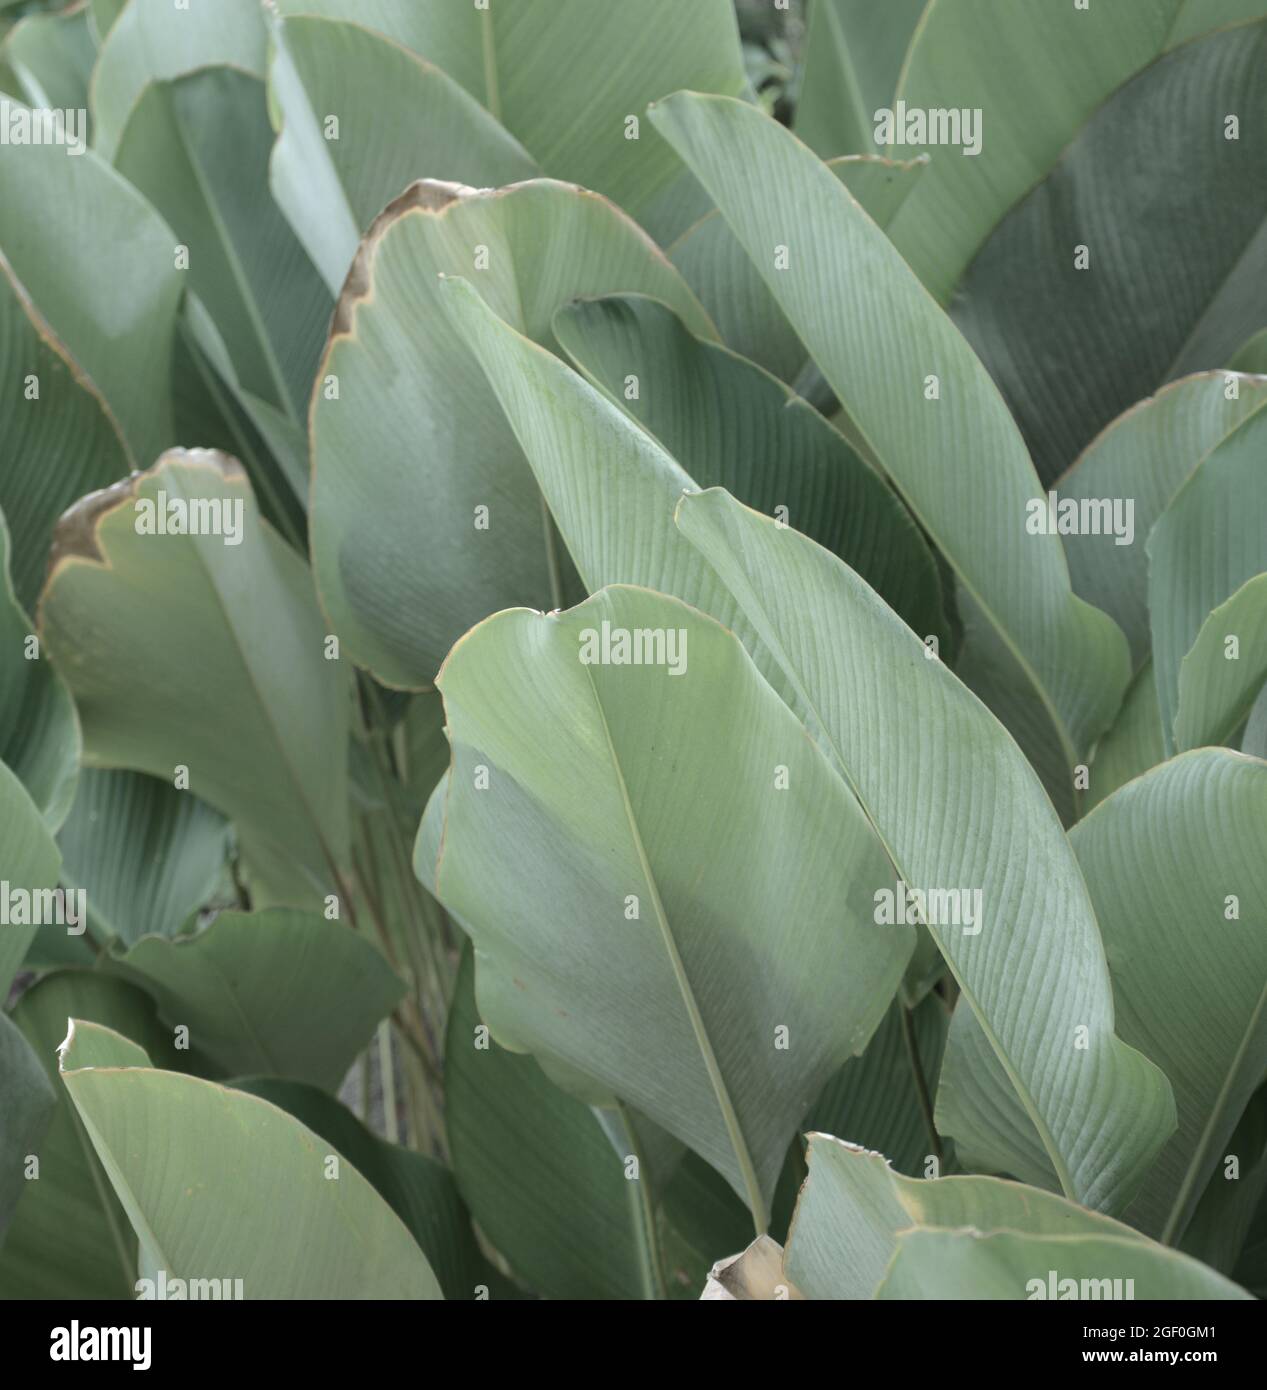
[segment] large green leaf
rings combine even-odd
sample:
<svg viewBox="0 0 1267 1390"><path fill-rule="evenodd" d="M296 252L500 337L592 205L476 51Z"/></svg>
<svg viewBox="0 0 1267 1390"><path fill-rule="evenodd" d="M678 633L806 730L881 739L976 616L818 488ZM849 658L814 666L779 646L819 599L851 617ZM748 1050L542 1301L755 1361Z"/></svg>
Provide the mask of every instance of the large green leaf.
<svg viewBox="0 0 1267 1390"><path fill-rule="evenodd" d="M834 1070L866 1044L893 996L915 937L908 926L875 931L872 895L888 876L883 850L859 808L730 632L675 600L633 588L611 588L565 614L546 617L521 610L489 619L454 648L439 679L454 753L438 864L424 819L417 867L459 919L476 942L479 1010L504 1045L534 1053L593 1101L617 1096L704 1156L745 1196L760 1230L793 1131ZM578 654L609 661L608 635L659 632L661 664L587 664Z"/></svg>
<svg viewBox="0 0 1267 1390"><path fill-rule="evenodd" d="M1132 1299L1181 1301L1247 1299L1251 1295L1213 1270L1180 1253L1149 1242L1110 1236L1035 1236L1005 1231L987 1233L917 1228L899 1235L897 1254L876 1297L901 1300L1026 1300L1040 1298Z"/></svg>
<svg viewBox="0 0 1267 1390"><path fill-rule="evenodd" d="M936 0L926 9L895 94L909 109L979 111L980 154L966 158L957 146L931 145L933 164L926 182L893 229L900 249L937 297L947 299L977 249L1008 210L1054 169L1073 139L1117 88L1169 47L1211 28L1267 12L1262 0L1130 0L1124 4L1053 4L1048 0ZM1138 157L1155 149L1155 131L1135 146ZM907 147L899 152L913 155L925 147Z"/></svg>
<svg viewBox="0 0 1267 1390"><path fill-rule="evenodd" d="M1241 625L1245 649L1236 663L1238 671L1261 661L1261 635L1256 640L1255 591L1236 603L1236 614L1219 613L1199 652L1192 651L1208 618L1250 580L1267 570L1267 411L1252 416L1220 445L1178 491L1148 538L1149 604L1159 707L1165 747L1174 752L1183 663L1191 652L1188 686L1208 684L1212 695L1221 683L1211 672L1211 645L1219 649L1216 662L1223 662L1222 641L1228 630L1220 631L1230 618ZM1199 711L1190 692L1192 726L1184 729L1191 738L1201 733Z"/></svg>
<svg viewBox="0 0 1267 1390"><path fill-rule="evenodd" d="M113 162L120 138L145 87L154 82L171 80L208 67L229 67L262 79L265 74L267 35L259 0L195 0L181 7L168 0L128 0L104 38L91 86L96 148L103 157Z"/></svg>
<svg viewBox="0 0 1267 1390"><path fill-rule="evenodd" d="M665 306L641 296L573 302L556 313L553 328L562 348L587 378L647 429L701 487L722 486L754 509L775 515L834 552L872 585L918 634L947 638L937 566L918 528L889 488L822 416L773 377L724 348L695 338Z"/></svg>
<svg viewBox="0 0 1267 1390"><path fill-rule="evenodd" d="M327 1143L282 1110L254 1096L193 1077L153 1069L143 1049L101 1025L73 1021L58 1060L62 1080L114 1191L140 1241L142 1271L165 1271L168 1279L241 1279L245 1298L439 1299L443 1295L425 1256L399 1217L352 1165L343 1160L333 1167Z"/></svg>
<svg viewBox="0 0 1267 1390"><path fill-rule="evenodd" d="M1092 535L1080 528L1062 536L1075 592L1113 617L1128 637L1135 669L1139 669L1151 649L1148 604L1148 561L1145 545L1153 526L1184 482L1216 447L1267 403L1267 380L1209 371L1169 384L1152 397L1130 408L1093 441L1070 470L1052 484L1060 500L1101 504L1118 500L1130 507L1131 543L1121 545L1109 526Z"/></svg>
<svg viewBox="0 0 1267 1390"><path fill-rule="evenodd" d="M334 1090L371 1039L377 1025L403 997L405 987L376 949L349 927L315 914L277 908L257 913L223 912L204 930L172 940L145 936L111 962L111 969L143 988L155 999L164 1022L188 1027L190 1042L227 1074L262 1073Z"/></svg>
<svg viewBox="0 0 1267 1390"><path fill-rule="evenodd" d="M1174 744L1179 751L1206 745L1227 744L1244 723L1267 679L1267 573L1260 573L1240 587L1226 602L1213 609L1180 666Z"/></svg>
<svg viewBox="0 0 1267 1390"><path fill-rule="evenodd" d="M56 1095L44 1070L25 1038L5 1014L0 1013L0 1102L3 1106L4 1121L0 1129L0 1243L1 1247L15 1208L28 1182L40 1180L38 1172L33 1175L29 1165L30 1158L38 1155L56 1103Z"/></svg>
<svg viewBox="0 0 1267 1390"><path fill-rule="evenodd" d="M57 144L32 146L0 144L0 178L6 193L0 201L0 248L9 278L47 327L40 335L60 343L64 356L92 380L119 427L132 461L151 459L173 442L170 395L173 334L184 278L176 266L177 238L145 199L91 150L76 157Z"/></svg>
<svg viewBox="0 0 1267 1390"><path fill-rule="evenodd" d="M680 94L657 106L651 116L713 197L840 400L849 424L848 436L886 472L1026 677L1050 717L1066 762L1071 768L1115 713L1128 677L1126 644L1114 623L1073 596L1058 536L1025 533L1026 502L1037 492L1037 481L1018 430L991 380L956 328L932 301L882 232L869 220L831 172L774 121L732 99ZM928 377L940 379L940 398L925 398ZM752 198L754 182L764 187L761 199Z"/></svg>
<svg viewBox="0 0 1267 1390"><path fill-rule="evenodd" d="M0 927L0 1000L7 998L9 987L34 935L37 917L48 920L53 904L48 896L57 886L60 855L48 827L26 789L10 769L0 761L0 841L4 855L0 884L6 921Z"/></svg>
<svg viewBox="0 0 1267 1390"><path fill-rule="evenodd" d="M797 135L822 158L876 152L876 112L891 105L907 50L927 6L927 0L890 0L878 5L872 0L812 0L805 46L804 68L794 126Z"/></svg>
<svg viewBox="0 0 1267 1390"><path fill-rule="evenodd" d="M39 1178L26 1183L7 1238L0 1250L0 1296L7 1298L133 1298L137 1268L137 1243L57 1075L56 1050L66 1035L69 1017L88 1018L125 1034L168 1067L191 1055L174 1052L171 1033L158 1025L152 1000L125 982L85 971L73 970L49 974L23 993L11 1017L45 1070L56 1095L56 1109L39 1149Z"/></svg>
<svg viewBox="0 0 1267 1390"><path fill-rule="evenodd" d="M1205 749L1176 758L1118 791L1075 828L1070 837L1100 919L1112 975L1121 1036L1164 1070L1174 1089L1180 1127L1160 1154L1130 1212L1132 1223L1172 1244L1180 1237L1251 1095L1267 1072L1267 870L1261 850L1267 833L1267 764L1224 750Z"/></svg>
<svg viewBox="0 0 1267 1390"><path fill-rule="evenodd" d="M822 1133L809 1135L808 1176L801 1192L783 1260L787 1276L802 1293L811 1299L868 1299L874 1297L898 1248L901 1233L913 1227L969 1227L982 1232L1011 1229L1039 1236L1103 1236L1143 1240L1130 1228L1040 1190L990 1177L968 1176L919 1181L894 1172L883 1156Z"/></svg>
<svg viewBox="0 0 1267 1390"><path fill-rule="evenodd" d="M444 70L482 103L549 175L599 191L640 219L682 171L671 150L650 129L628 125L630 117L640 120L648 103L681 88L740 95L746 84L732 0L641 0L596 6L587 0L500 0L481 9L460 0L424 5L398 0L280 0L282 14L309 13L350 20L380 32Z"/></svg>
<svg viewBox="0 0 1267 1390"><path fill-rule="evenodd" d="M474 955L468 947L459 975L448 1022L445 1069L447 1126L455 1178L481 1230L527 1286L551 1298L639 1298L664 1296L645 1194L649 1180L641 1173L633 1180L592 1109L551 1082L534 1059L504 1049L489 1036L476 1009Z"/></svg>
<svg viewBox="0 0 1267 1390"><path fill-rule="evenodd" d="M477 1298L481 1286L488 1291L498 1278L480 1252L470 1221L451 1174L439 1161L379 1139L339 1102L314 1087L270 1077L254 1077L234 1081L234 1087L259 1097L286 1111L331 1145L368 1180L404 1222L427 1257L448 1300Z"/></svg>
<svg viewBox="0 0 1267 1390"><path fill-rule="evenodd" d="M561 556L532 473L470 350L448 321L439 274L468 275L495 310L536 341L552 343L550 323L559 305L576 296L628 292L646 293L667 302L696 333L711 336L711 324L679 276L637 227L600 197L548 181L535 181L495 193L418 183L386 211L366 237L338 311L322 378L338 388L319 387L313 409L312 555L323 604L349 655L391 685L420 688L430 685L447 650L466 629L499 608L521 603L558 608L565 600Z"/></svg>
<svg viewBox="0 0 1267 1390"><path fill-rule="evenodd" d="M184 926L193 913L211 902L224 877L232 837L226 820L198 797L175 789L170 782L137 773L86 768L81 773L74 805L57 838L63 856L62 882L86 892L91 925L102 938L118 937L126 946L147 935L172 936Z"/></svg>
<svg viewBox="0 0 1267 1390"><path fill-rule="evenodd" d="M67 816L74 796L82 741L77 716L66 685L43 654L30 621L10 585L10 533L0 510L0 651L4 653L0 666L0 760L17 776L54 832Z"/></svg>
<svg viewBox="0 0 1267 1390"><path fill-rule="evenodd" d="M170 780L180 766L188 769L188 788L238 824L249 854L281 867L293 892L324 892L347 855L348 676L339 662L326 659L327 639L306 566L260 519L244 474L234 462L214 453L172 451L146 472L84 501L59 526L57 558L42 599L40 617L45 641L75 696L85 727L85 760L96 766L131 768ZM143 534L141 504L150 504L150 515L180 515L182 506L205 534ZM221 534L207 533L219 517Z"/></svg>
<svg viewBox="0 0 1267 1390"><path fill-rule="evenodd" d="M805 348L757 269L719 211L713 207L667 248L667 254L710 313L728 346L790 383L797 383L812 370ZM886 228L927 164L920 162L900 163L872 156L845 156L827 164L878 226Z"/></svg>
<svg viewBox="0 0 1267 1390"><path fill-rule="evenodd" d="M854 574L827 552L714 491L680 501L677 524L731 590L819 727L826 745L890 851L893 878L924 891L980 890L980 916L971 930L960 898L960 925L927 923L962 990L938 1090L939 1129L976 1149L980 1141L969 1098L976 1084L971 1040L998 1065L1041 1137L1066 1194L1095 1209L1115 1210L1127 1201L1174 1125L1173 1101L1164 1075L1115 1035L1112 993L1096 919L1073 854L1033 771L1000 725Z"/></svg>
<svg viewBox="0 0 1267 1390"><path fill-rule="evenodd" d="M121 134L113 163L154 204L189 251L188 282L216 323L242 388L298 424L304 419L333 304L310 258L270 195L268 166L272 140L263 81L228 67L214 67L169 82L149 85L138 99Z"/></svg>
<svg viewBox="0 0 1267 1390"><path fill-rule="evenodd" d="M518 142L447 73L394 42L354 24L298 15L277 25L269 78L271 94L280 111L281 129L269 166L272 190L333 295L340 292L361 238L379 212L409 184L420 178L441 179L477 187L501 186L540 175L540 169Z"/></svg>
<svg viewBox="0 0 1267 1390"><path fill-rule="evenodd" d="M130 470L127 451L106 402L62 347L0 261L0 441L0 456L20 462L0 472L0 507L21 544L9 557L12 581L18 602L28 610L34 605L47 564L49 544L57 517L82 494L118 480Z"/></svg>
<svg viewBox="0 0 1267 1390"><path fill-rule="evenodd" d="M1175 50L1129 82L1098 111L1048 175L998 227L965 274L954 317L1002 389L1029 443L1042 480L1057 477L1104 425L1166 382L1201 369L1222 367L1267 317L1264 265L1267 177L1253 135L1267 120L1267 23L1212 34ZM1167 217L1155 216L1156 189L1167 188ZM1229 119L1241 122L1236 139L1226 136ZM1082 20L1067 9L1065 23Z"/></svg>

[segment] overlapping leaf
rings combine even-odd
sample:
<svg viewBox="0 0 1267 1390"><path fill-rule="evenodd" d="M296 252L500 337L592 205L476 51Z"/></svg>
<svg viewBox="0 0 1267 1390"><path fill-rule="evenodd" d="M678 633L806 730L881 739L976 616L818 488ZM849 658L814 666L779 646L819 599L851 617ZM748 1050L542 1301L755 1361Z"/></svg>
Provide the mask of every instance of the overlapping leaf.
<svg viewBox="0 0 1267 1390"><path fill-rule="evenodd" d="M712 337L711 324L679 276L639 229L602 198L552 182L536 181L492 193L424 183L414 186L384 213L366 238L339 308L312 415L311 541L314 567L324 606L349 655L390 684L418 688L430 685L448 648L474 623L503 607L526 602L545 609L566 602L565 557L549 523L534 477L474 357L443 308L440 274L468 276L495 311L532 339L550 344L552 316L561 304L576 296L638 291L664 300L697 333Z"/></svg>
<svg viewBox="0 0 1267 1390"><path fill-rule="evenodd" d="M639 590L613 587L561 617L512 612L485 622L454 649L439 680L454 750L436 878L438 897L459 917L476 942L479 1010L504 1045L532 1052L595 1101L615 1095L701 1153L743 1194L760 1229L795 1126L836 1067L867 1043L894 992L913 943L910 927L874 925L872 895L888 874L882 849L858 807L730 633L678 602ZM619 631L659 634L669 665L582 664L580 651ZM417 868L425 883L431 878L430 836L424 820Z"/></svg>
<svg viewBox="0 0 1267 1390"><path fill-rule="evenodd" d="M1121 1209L1174 1125L1173 1101L1163 1074L1115 1035L1111 988L1095 916L1072 853L1037 779L1001 726L844 565L809 541L754 514L717 490L681 500L677 525L725 581L822 731L825 743L889 850L896 880L924 891L980 890L981 922L969 925L961 896L958 915L947 899L942 922L927 924L962 989L938 1093L939 1129L975 1148L978 1137L962 1098L977 1085L964 1031L1001 1067L1070 1197L1098 1210Z"/></svg>
<svg viewBox="0 0 1267 1390"><path fill-rule="evenodd" d="M1058 537L1025 533L1026 505L1038 488L1020 433L987 374L955 327L930 299L884 235L868 220L839 181L790 135L760 113L724 98L680 94L656 106L651 117L713 197L840 400L852 438L891 478L1042 702L1069 767L1108 723L1120 700L1128 676L1125 644L1114 623L1073 596ZM761 199L751 197L754 180L765 188Z"/></svg>

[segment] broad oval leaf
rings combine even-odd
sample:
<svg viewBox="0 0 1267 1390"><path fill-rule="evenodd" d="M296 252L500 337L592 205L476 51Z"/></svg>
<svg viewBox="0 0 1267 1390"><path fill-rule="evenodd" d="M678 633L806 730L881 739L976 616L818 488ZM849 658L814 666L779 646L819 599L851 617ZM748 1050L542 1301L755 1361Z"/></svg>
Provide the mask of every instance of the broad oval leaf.
<svg viewBox="0 0 1267 1390"><path fill-rule="evenodd" d="M873 892L888 876L883 851L857 805L733 636L707 617L666 596L616 586L561 616L512 611L482 623L453 650L439 679L454 751L436 879L438 897L462 921L476 944L479 1011L505 1046L531 1052L594 1101L616 1095L701 1154L743 1195L760 1230L796 1124L835 1070L868 1042L895 991L915 937L909 926L876 926ZM430 881L425 820L416 869Z"/></svg>

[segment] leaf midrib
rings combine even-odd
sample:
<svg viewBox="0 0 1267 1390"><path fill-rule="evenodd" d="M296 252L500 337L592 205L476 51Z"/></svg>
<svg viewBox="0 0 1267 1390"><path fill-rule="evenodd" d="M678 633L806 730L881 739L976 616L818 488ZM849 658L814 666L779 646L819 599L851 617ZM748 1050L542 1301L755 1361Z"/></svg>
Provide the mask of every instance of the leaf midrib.
<svg viewBox="0 0 1267 1390"><path fill-rule="evenodd" d="M704 1024L691 984L671 930L641 835L603 706L589 668L584 667L585 672L605 741L632 840L655 913L656 921L703 1061L740 1169L758 1235L764 1234L768 1226L768 1217L752 1157L741 1129L736 1111Z"/></svg>

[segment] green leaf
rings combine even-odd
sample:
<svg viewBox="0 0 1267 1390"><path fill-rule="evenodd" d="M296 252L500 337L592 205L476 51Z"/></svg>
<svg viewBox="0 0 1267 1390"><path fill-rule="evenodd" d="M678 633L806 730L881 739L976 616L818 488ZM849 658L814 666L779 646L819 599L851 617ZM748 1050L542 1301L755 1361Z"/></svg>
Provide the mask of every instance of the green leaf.
<svg viewBox="0 0 1267 1390"><path fill-rule="evenodd" d="M5 654L0 666L0 759L21 781L51 830L55 832L66 817L74 797L82 741L78 720L67 686L39 649L30 620L22 608L10 582L10 537L4 515L0 510L0 650Z"/></svg>
<svg viewBox="0 0 1267 1390"><path fill-rule="evenodd" d="M939 0L928 9L909 54L896 96L910 108L979 111L980 154L966 158L956 146L929 146L934 161L926 182L893 229L904 256L937 297L946 301L978 248L1009 210L1056 168L1072 142L1118 88L1168 48L1207 29L1267 12L1262 0L1136 0L1126 4L1054 5L1045 0ZM1135 143L1132 171L1155 146L1156 132ZM915 154L920 147L906 146L893 152ZM1200 169L1204 162L1171 166Z"/></svg>
<svg viewBox="0 0 1267 1390"><path fill-rule="evenodd" d="M96 56L89 25L88 12L85 7L50 14L28 13L5 38L0 58L10 66L21 84L23 98L33 106L64 111L78 111L87 107L88 86Z"/></svg>
<svg viewBox="0 0 1267 1390"><path fill-rule="evenodd" d="M1239 1279L1236 1270L1243 1256L1257 1209L1267 1191L1267 1088L1260 1087L1231 1135L1180 1242L1183 1250L1197 1259Z"/></svg>
<svg viewBox="0 0 1267 1390"><path fill-rule="evenodd" d="M39 1154L57 1099L49 1080L27 1041L6 1015L0 1012L0 1098L3 1104L4 1123L0 1130L0 1247L3 1242L16 1206L28 1182L39 1179L28 1170L28 1159Z"/></svg>
<svg viewBox="0 0 1267 1390"><path fill-rule="evenodd" d="M134 1296L138 1245L56 1073L56 1049L66 1036L69 1017L87 1018L120 1031L169 1067L191 1056L173 1051L172 1034L158 1025L152 1000L125 982L80 970L63 970L44 977L23 993L11 1017L45 1070L57 1101L49 1128L39 1146L40 1178L25 1185L6 1240L0 1248L0 1295L8 1299L126 1299Z"/></svg>
<svg viewBox="0 0 1267 1390"><path fill-rule="evenodd" d="M141 1244L143 1269L165 1271L169 1279L242 1279L244 1298L440 1299L443 1295L428 1262L405 1225L354 1166L341 1160L334 1178L327 1143L280 1109L254 1096L196 1078L152 1069L142 1049L100 1025L74 1020L58 1058L61 1078L116 1194ZM138 1131L148 1136L144 1147L129 1141Z"/></svg>
<svg viewBox="0 0 1267 1390"><path fill-rule="evenodd" d="M737 101L681 93L656 107L651 117L712 195L844 407L853 441L885 471L1031 684L1051 719L1069 767L1112 719L1128 678L1126 645L1114 623L1073 596L1058 536L1025 534L1025 503L1036 493L1036 479L1018 430L986 372L950 320L936 307L891 245L826 168L779 125ZM926 378L939 377L941 398L926 399ZM872 324L869 334L842 330L842 325ZM768 192L759 201L750 195L755 180ZM788 249L787 269L780 269L779 247Z"/></svg>
<svg viewBox="0 0 1267 1390"><path fill-rule="evenodd" d="M970 1176L918 1181L891 1170L884 1157L820 1132L809 1135L808 1170L785 1251L784 1267L791 1282L810 1299L868 1299L875 1296L900 1245L903 1231L931 1227L970 1227L979 1232L1013 1228L1036 1236L1094 1236L1143 1241L1129 1228L1043 1191L990 1177Z"/></svg>
<svg viewBox="0 0 1267 1390"><path fill-rule="evenodd" d="M1203 746L1229 743L1248 715L1267 678L1267 574L1257 574L1209 614L1180 668L1174 744L1179 751ZM1235 649L1228 645L1233 638L1237 644Z"/></svg>
<svg viewBox="0 0 1267 1390"><path fill-rule="evenodd" d="M972 1041L999 1066L1034 1125L1068 1195L1089 1207L1112 1211L1126 1202L1174 1124L1173 1102L1163 1074L1114 1034L1112 995L1097 924L1077 864L1037 778L1000 725L854 574L828 553L715 491L681 499L677 526L717 571L782 667L891 856L893 879L925 891L980 891L979 911L971 929L960 898L962 926L927 924L962 989L938 1093L938 1129L977 1149L974 1115L964 1104L975 1088ZM1017 856L1042 871L1017 873Z"/></svg>
<svg viewBox="0 0 1267 1390"><path fill-rule="evenodd" d="M21 544L8 556L17 603L29 610L35 602L47 565L49 545L57 518L70 504L85 493L118 480L130 470L128 452L108 407L92 383L69 357L0 260L0 418L0 455L23 460L23 467L7 469L0 476L0 507Z"/></svg>
<svg viewBox="0 0 1267 1390"><path fill-rule="evenodd" d="M334 1148L369 1181L410 1230L434 1270L447 1300L474 1299L480 1285L500 1290L499 1279L479 1250L467 1211L459 1195L452 1175L441 1162L379 1139L339 1102L314 1087L270 1077L252 1077L233 1082L235 1088L262 1098L293 1116Z"/></svg>
<svg viewBox="0 0 1267 1390"><path fill-rule="evenodd" d="M1180 1127L1162 1150L1129 1214L1131 1223L1171 1244L1182 1234L1247 1103L1267 1068L1267 877L1261 848L1267 829L1267 764L1224 750L1203 749L1174 759L1118 791L1075 828L1070 837L1101 922L1113 981L1121 1036L1164 1070L1174 1089Z"/></svg>
<svg viewBox="0 0 1267 1390"><path fill-rule="evenodd" d="M80 775L75 803L57 838L63 857L62 880L68 887L84 889L93 926L105 940L115 936L127 946L146 936L172 936L184 926L192 914L212 901L223 879L231 848L231 833L225 818L196 796L175 789L169 782L136 773L85 768Z"/></svg>
<svg viewBox="0 0 1267 1390"><path fill-rule="evenodd" d="M490 618L455 648L439 678L453 751L436 892L476 942L479 1010L505 1046L530 1052L593 1102L617 1096L708 1159L744 1197L760 1230L795 1127L834 1070L867 1043L895 992L914 939L909 927L874 931L872 892L887 876L882 849L855 802L729 632L675 600L633 588L611 588L565 614L546 617L520 610ZM658 633L666 665L587 664L583 658L611 656L600 644L621 630ZM424 883L431 877L426 820L415 865ZM721 841L707 831L722 822L729 828ZM480 766L488 768L488 788L477 789Z"/></svg>
<svg viewBox="0 0 1267 1390"><path fill-rule="evenodd" d="M223 912L204 930L172 940L146 936L109 962L110 968L144 989L156 1000L161 1018L172 1026L187 1026L191 1042L225 1074L261 1073L335 1090L371 1039L378 1023L401 1001L405 988L375 947L349 927L315 914L277 908L257 913Z"/></svg>
<svg viewBox="0 0 1267 1390"><path fill-rule="evenodd" d="M540 176L540 168L522 146L449 75L396 43L354 24L298 15L277 25L269 78L271 95L280 110L281 130L271 158L270 177L274 195L334 296L340 293L361 238L381 210L417 178L439 178L476 187L496 187Z"/></svg>
<svg viewBox="0 0 1267 1390"><path fill-rule="evenodd" d="M998 383L1029 443L1043 482L1056 477L1106 424L1166 382L1203 369L1222 367L1267 315L1260 264L1267 205L1267 180L1251 133L1267 122L1267 23L1212 34L1175 50L1136 76L1098 110L1047 175L993 232L963 279L954 317ZM1167 217L1154 216L1156 188L1170 190ZM1234 116L1242 124L1238 138L1228 138L1226 122ZM1064 23L1076 26L1084 19L1068 9Z"/></svg>
<svg viewBox="0 0 1267 1390"><path fill-rule="evenodd" d="M94 383L125 440L131 461L152 459L172 443L171 362L176 315L185 277L176 269L176 237L142 195L91 151L73 157L58 144L34 146L0 144L0 177L6 192L0 203L0 249L20 298L33 306L41 322L40 337L57 340L63 356Z"/></svg>
<svg viewBox="0 0 1267 1390"><path fill-rule="evenodd" d="M113 162L123 132L146 87L155 82L168 81L205 68L226 67L263 79L266 66L267 33L258 0L197 0L181 9L168 0L127 0L104 40L93 77L91 94L95 129L95 146L103 158Z"/></svg>
<svg viewBox="0 0 1267 1390"><path fill-rule="evenodd" d="M727 345L788 383L798 383L812 368L805 347L747 253L719 211L713 207L667 248L667 254L712 316ZM848 156L831 161L828 166L880 228L888 225L926 166L925 162L899 163L876 157Z"/></svg>
<svg viewBox="0 0 1267 1390"><path fill-rule="evenodd" d="M312 262L269 193L269 161L273 134L268 118L264 83L229 67L212 67L172 82L149 85L139 97L120 136L114 165L165 217L188 252L188 282L217 325L242 388L299 426L304 419L333 304Z"/></svg>
<svg viewBox="0 0 1267 1390"><path fill-rule="evenodd" d="M523 1283L546 1297L630 1299L656 1296L659 1283L643 1205L644 1177L628 1181L622 1156L617 1153L593 1110L552 1083L533 1059L505 1049L488 1037L476 1008L474 954L467 947L448 1018L445 1070L447 1127L456 1182L480 1228Z"/></svg>
<svg viewBox="0 0 1267 1390"><path fill-rule="evenodd" d="M1267 381L1210 371L1175 381L1125 412L1089 445L1071 469L1052 485L1060 500L1100 503L1120 499L1131 507L1132 543L1120 545L1109 527L1100 526L1100 534L1089 534L1080 527L1062 536L1075 592L1113 617L1127 636L1137 672L1151 650L1148 604L1148 562L1145 545L1153 526L1186 480L1218 446L1267 403Z"/></svg>
<svg viewBox="0 0 1267 1390"><path fill-rule="evenodd" d="M878 6L871 0L812 0L805 46L804 69L793 127L800 139L823 158L876 152L876 111L891 106L909 44L927 7L926 0L890 0Z"/></svg>
<svg viewBox="0 0 1267 1390"><path fill-rule="evenodd" d="M676 0L627 0L619 5L594 6L589 0L549 0L549 4L492 5L482 10L466 4L422 5L396 0L280 0L281 14L306 13L350 20L380 32L440 68L468 90L549 175L602 193L639 220L682 171L671 150L643 125L632 139L627 119L640 118L649 102L681 88L739 95L747 87L732 0L695 0L686 8ZM447 176L439 169L426 171L429 176Z"/></svg>
<svg viewBox="0 0 1267 1390"><path fill-rule="evenodd" d="M1207 620L1248 582L1267 569L1267 489L1264 485L1263 451L1267 444L1267 411L1252 416L1217 448L1176 494L1148 537L1149 599L1157 688L1163 738L1168 751L1174 752L1183 664L1187 654L1194 654L1187 682L1193 703L1184 734L1198 735L1203 699L1215 697L1223 683L1209 673L1210 643L1222 641L1218 627L1230 618L1248 626L1244 634L1246 650L1240 659L1246 666L1256 665L1261 652L1255 650L1255 591L1236 604L1236 613L1219 613L1199 653L1193 651ZM1195 694L1204 681L1212 681L1209 696Z"/></svg>
<svg viewBox="0 0 1267 1390"><path fill-rule="evenodd" d="M471 275L492 308L535 341L551 344L551 321L559 305L577 296L627 292L647 293L666 302L697 333L712 337L710 322L676 272L636 226L600 197L550 182L537 181L494 193L423 183L414 186L382 215L364 242L336 315L334 334L320 376L338 387L317 391L313 414L312 554L323 605L349 656L392 686L429 687L447 650L472 624L508 605L562 606L567 576L532 473L462 335L450 325L439 274Z"/></svg>
<svg viewBox="0 0 1267 1390"><path fill-rule="evenodd" d="M726 349L694 338L666 306L637 295L568 304L555 315L554 330L561 346L585 377L641 424L668 453L685 464L699 487L723 486L755 510L774 514L834 552L872 585L916 632L948 641L936 564L921 533L887 485L819 414L770 375ZM636 381L637 397L629 400L628 381Z"/></svg>
<svg viewBox="0 0 1267 1390"><path fill-rule="evenodd" d="M289 890L309 900L326 891L348 852L347 774L348 682L339 662L325 660L326 635L306 565L261 522L244 474L234 462L214 453L173 451L148 471L84 501L60 523L56 560L41 602L41 626L47 647L72 689L85 727L85 760L96 766L128 768L166 779L187 767L189 789L238 824L249 858L281 866ZM138 533L147 520L184 513L215 534Z"/></svg>
<svg viewBox="0 0 1267 1390"><path fill-rule="evenodd" d="M1127 693L1117 720L1098 745L1090 769L1085 809L1089 810L1129 781L1161 763L1166 756L1163 742L1153 666L1150 657L1136 675Z"/></svg>
<svg viewBox="0 0 1267 1390"><path fill-rule="evenodd" d="M0 761L0 844L5 848L0 883L6 920L0 927L0 998L4 1000L36 930L31 916L49 917L53 904L50 894L57 886L60 855L47 825L22 783L5 764Z"/></svg>
<svg viewBox="0 0 1267 1390"><path fill-rule="evenodd" d="M1042 1298L1123 1298L1184 1301L1246 1299L1251 1295L1213 1270L1184 1255L1154 1244L1125 1238L1102 1236L1031 1236L1006 1231L993 1233L916 1229L899 1235L895 1259L876 1296L883 1299L957 1299L1016 1300Z"/></svg>

